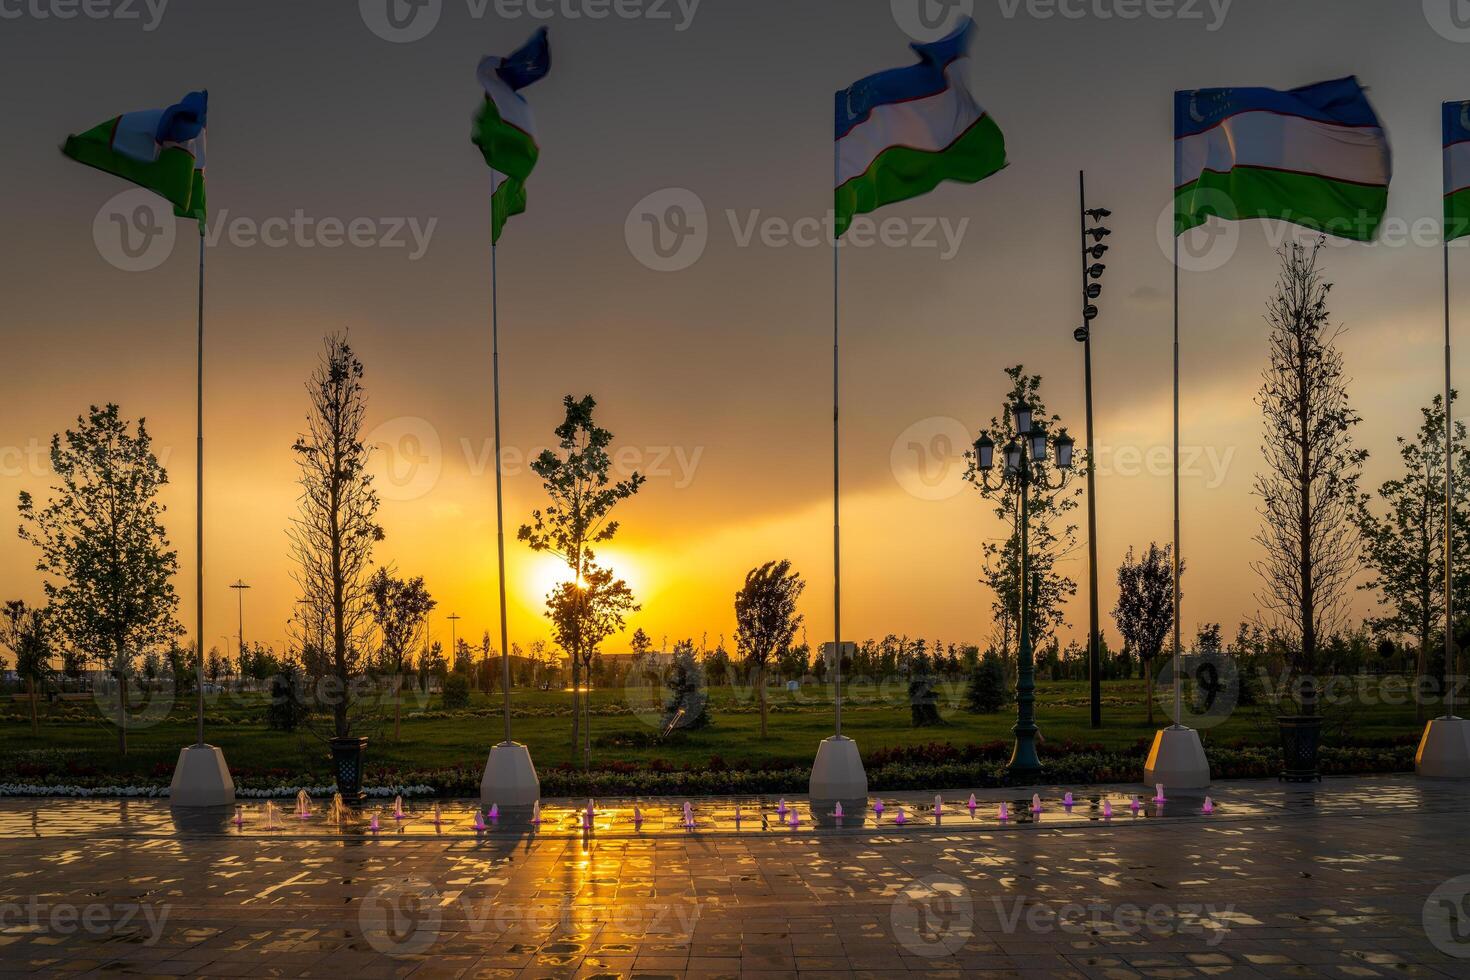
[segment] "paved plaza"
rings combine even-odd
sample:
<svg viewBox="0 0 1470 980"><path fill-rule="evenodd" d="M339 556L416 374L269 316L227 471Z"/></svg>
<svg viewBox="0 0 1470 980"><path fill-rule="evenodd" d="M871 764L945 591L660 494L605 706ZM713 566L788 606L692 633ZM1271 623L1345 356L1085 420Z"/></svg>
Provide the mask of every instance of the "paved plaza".
<svg viewBox="0 0 1470 980"><path fill-rule="evenodd" d="M6 974L116 974L233 976L750 977L832 976L1341 977L1470 975L1470 787L1396 777L1335 779L1302 789L1259 780L1216 784L1210 814L1199 797L1156 804L1137 786L1078 789L1070 811L1062 805L1063 788L1043 788L1041 814L1032 814L1029 792L978 791L972 815L967 792L947 793L936 825L933 793L884 796L884 814L849 815L842 827L816 827L802 800L694 800L690 828L677 801L632 801L596 802L589 830L583 801L547 804L534 828L503 820L476 831L473 804L409 804L399 820L388 800L331 820L319 801L304 819L288 801L177 821L160 801L9 799L0 804L0 971Z"/></svg>

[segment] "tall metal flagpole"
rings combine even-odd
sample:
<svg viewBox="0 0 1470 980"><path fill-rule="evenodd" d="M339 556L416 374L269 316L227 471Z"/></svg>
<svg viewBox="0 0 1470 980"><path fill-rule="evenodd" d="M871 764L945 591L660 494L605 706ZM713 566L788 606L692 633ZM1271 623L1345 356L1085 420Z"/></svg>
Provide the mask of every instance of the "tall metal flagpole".
<svg viewBox="0 0 1470 980"><path fill-rule="evenodd" d="M502 679L504 702L504 741L509 744L512 740L511 707L511 673L509 660L503 513L503 478L501 458L501 429L498 333L498 293L497 248L494 231L494 207L495 173L492 168L491 222L492 230L491 265L492 277L492 359L495 469L500 628L502 659Z"/></svg>
<svg viewBox="0 0 1470 980"><path fill-rule="evenodd" d="M832 252L833 268L833 487L834 612L835 708L835 734L840 737L842 733L842 646L840 620L840 530L839 507L839 249L836 222L837 217L834 203L833 248ZM840 175L838 145L834 141L833 168L833 186L838 188Z"/></svg>
<svg viewBox="0 0 1470 980"><path fill-rule="evenodd" d="M204 463L203 412L204 342L204 299L206 242L202 224L199 230L196 405L196 583L197 607L196 611L197 695L197 745L205 744L204 723L204 646L205 642L204 583L204 496L203 483Z"/></svg>
<svg viewBox="0 0 1470 980"><path fill-rule="evenodd" d="M1178 233L1176 228L1173 240L1173 485L1174 512L1173 517L1172 603L1173 607L1173 673L1174 699L1173 726L1180 727L1182 715L1182 695L1180 665L1181 636L1180 615L1180 503L1179 448L1180 414L1179 337L1179 288Z"/></svg>
<svg viewBox="0 0 1470 980"><path fill-rule="evenodd" d="M1444 398L1446 471L1445 475L1444 604L1445 621L1444 634L1446 705L1446 718L1454 718L1455 668L1453 650L1453 472L1453 422L1451 374L1449 253L1448 223L1444 222L1446 228L1442 234L1443 270L1445 394Z"/></svg>

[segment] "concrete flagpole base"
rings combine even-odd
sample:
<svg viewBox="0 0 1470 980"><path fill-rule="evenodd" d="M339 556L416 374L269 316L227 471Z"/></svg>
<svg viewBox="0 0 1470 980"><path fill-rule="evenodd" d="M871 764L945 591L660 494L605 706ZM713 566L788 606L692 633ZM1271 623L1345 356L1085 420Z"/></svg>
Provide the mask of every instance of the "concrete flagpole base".
<svg viewBox="0 0 1470 980"><path fill-rule="evenodd" d="M540 790L539 778L532 762L528 747L522 744L509 741L492 746L480 785L480 797L485 808L495 804L500 811L530 809L539 800Z"/></svg>
<svg viewBox="0 0 1470 980"><path fill-rule="evenodd" d="M1190 791L1208 789L1211 782L1210 770L1198 732L1186 727L1176 725L1157 731L1145 765L1143 782L1150 787L1161 783L1168 790Z"/></svg>
<svg viewBox="0 0 1470 980"><path fill-rule="evenodd" d="M842 803L844 812L860 820L866 808L868 795L868 783L864 767L855 740L835 734L821 742L812 767L809 785L810 806L815 817L828 819L838 802Z"/></svg>
<svg viewBox="0 0 1470 980"><path fill-rule="evenodd" d="M220 748L202 742L181 749L170 789L170 806L193 808L228 806L235 804L235 789L232 777Z"/></svg>
<svg viewBox="0 0 1470 980"><path fill-rule="evenodd" d="M1433 719L1427 722L1416 753L1415 766L1417 775L1430 778L1461 779L1470 778L1470 720L1451 715Z"/></svg>

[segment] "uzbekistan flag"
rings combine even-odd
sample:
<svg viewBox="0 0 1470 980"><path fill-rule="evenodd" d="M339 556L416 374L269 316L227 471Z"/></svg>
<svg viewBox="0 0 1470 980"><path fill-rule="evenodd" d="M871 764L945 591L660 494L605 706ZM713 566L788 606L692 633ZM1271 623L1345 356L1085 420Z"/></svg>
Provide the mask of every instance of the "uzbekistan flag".
<svg viewBox="0 0 1470 980"><path fill-rule="evenodd" d="M936 42L911 45L921 59L917 65L873 74L836 93L835 106L836 171L835 234L840 237L857 215L927 193L946 179L973 184L1006 166L1004 137L992 118L977 104L964 83L969 66L968 49L973 22L968 19L954 33Z"/></svg>
<svg viewBox="0 0 1470 980"><path fill-rule="evenodd" d="M1385 211L1392 159L1384 131L1357 78L1349 77L1284 91L1258 87L1205 89L1175 92L1175 234L1204 223L1212 214L1226 220L1265 218L1282 220L1348 239L1372 240Z"/></svg>
<svg viewBox="0 0 1470 980"><path fill-rule="evenodd" d="M478 64L477 75L487 95L475 117L471 139L479 148L492 173L492 242L498 242L506 220L512 215L524 212L526 208L525 182L538 159L539 148L536 142L534 120L528 104L518 90L544 77L551 67L547 30L543 27L524 45L506 58L487 56Z"/></svg>
<svg viewBox="0 0 1470 980"><path fill-rule="evenodd" d="M1444 240L1448 242L1470 233L1470 101L1442 103L1444 206Z"/></svg>
<svg viewBox="0 0 1470 980"><path fill-rule="evenodd" d="M74 160L122 178L157 193L173 205L175 216L196 218L202 229L206 216L205 171L205 132L208 92L198 91L187 94L182 101L165 109L146 110L123 114L78 135L68 136L61 151Z"/></svg>

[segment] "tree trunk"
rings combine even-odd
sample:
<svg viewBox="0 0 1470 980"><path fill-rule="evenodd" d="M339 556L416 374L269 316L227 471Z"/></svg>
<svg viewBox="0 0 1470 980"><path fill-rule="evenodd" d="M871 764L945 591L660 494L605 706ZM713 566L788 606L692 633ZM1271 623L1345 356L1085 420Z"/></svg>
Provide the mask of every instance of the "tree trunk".
<svg viewBox="0 0 1470 980"><path fill-rule="evenodd" d="M573 698L572 748L574 757L580 742L581 713L580 688L580 664L577 656L574 651L571 658Z"/></svg>
<svg viewBox="0 0 1470 980"><path fill-rule="evenodd" d="M1141 660L1142 672L1145 676L1146 682L1147 722L1151 728L1154 724L1154 689L1155 681L1152 667L1153 657L1148 660Z"/></svg>
<svg viewBox="0 0 1470 980"><path fill-rule="evenodd" d="M123 667L121 655L119 656L117 673L119 706L118 711L118 727L119 749L120 755L127 756L126 712L128 701L128 686L126 672Z"/></svg>
<svg viewBox="0 0 1470 980"><path fill-rule="evenodd" d="M30 696L30 708L32 728L33 734L39 734L38 710L35 680L33 676L27 678L28 688Z"/></svg>
<svg viewBox="0 0 1470 980"><path fill-rule="evenodd" d="M1315 605L1313 567L1313 518L1310 419L1310 387L1307 364L1307 335L1305 330L1298 330L1298 412L1300 448L1300 475L1299 550L1301 602L1302 668L1311 686L1309 695L1301 706L1304 714L1316 713L1316 662ZM1304 684L1302 693L1307 694L1309 689Z"/></svg>
<svg viewBox="0 0 1470 980"><path fill-rule="evenodd" d="M760 711L760 737L764 740L767 736L767 695L763 665L757 664L755 670L755 675Z"/></svg>
<svg viewBox="0 0 1470 980"><path fill-rule="evenodd" d="M400 738L401 692L402 677L401 673L395 673L393 681L394 705L394 741L398 742Z"/></svg>
<svg viewBox="0 0 1470 980"><path fill-rule="evenodd" d="M590 712L591 690L591 661L585 665L585 671L588 689L583 699L584 722L583 727L584 749L584 760L585 768L590 772L591 749L590 740L591 718Z"/></svg>

